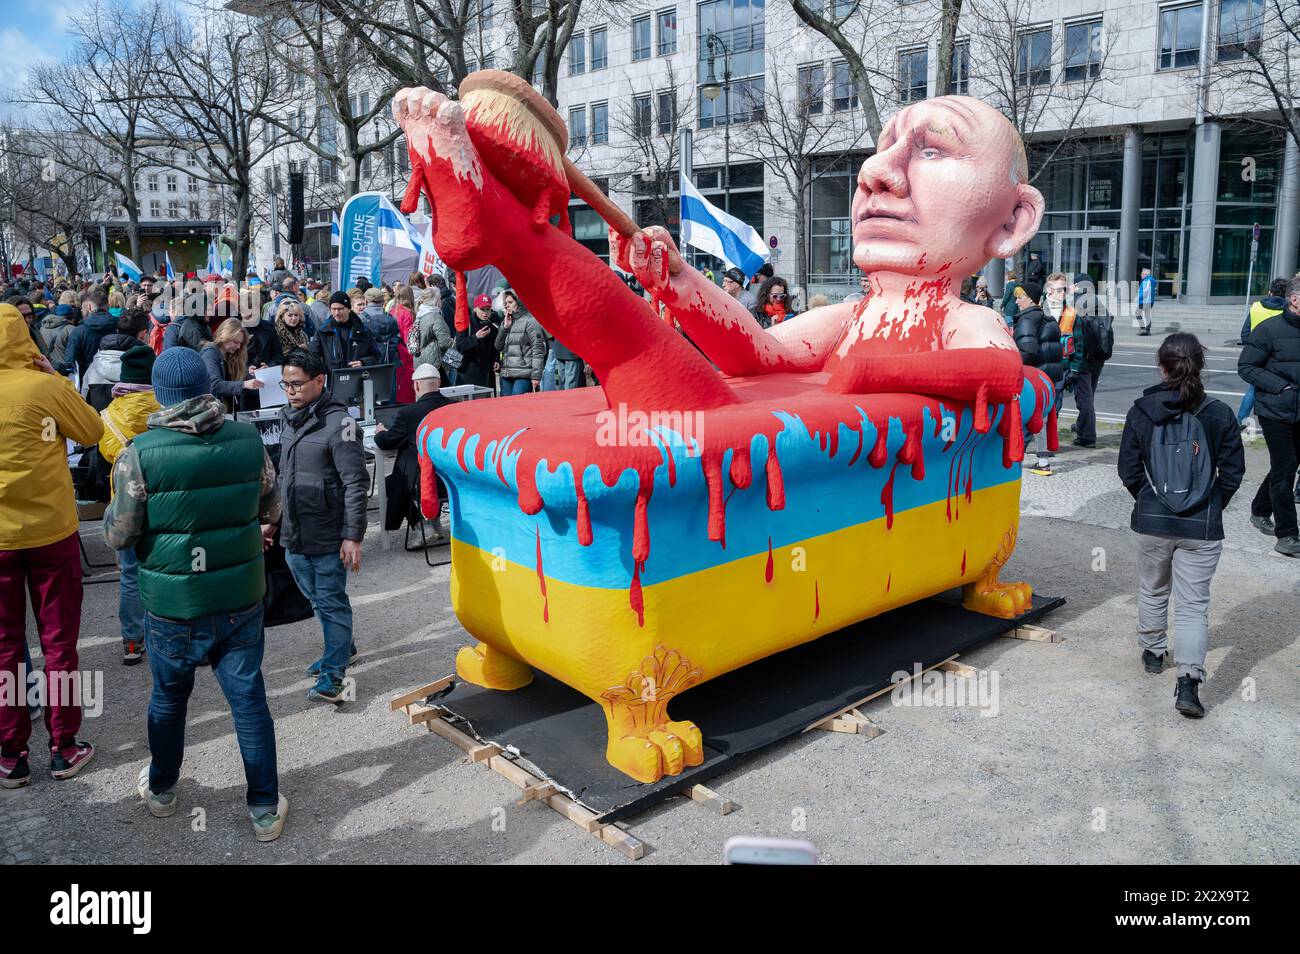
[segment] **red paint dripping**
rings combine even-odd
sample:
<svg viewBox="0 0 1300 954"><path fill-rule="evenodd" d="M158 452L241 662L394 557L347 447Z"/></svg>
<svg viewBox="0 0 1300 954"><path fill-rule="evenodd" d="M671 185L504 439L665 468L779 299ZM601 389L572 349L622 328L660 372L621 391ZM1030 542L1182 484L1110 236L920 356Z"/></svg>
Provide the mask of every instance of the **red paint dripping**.
<svg viewBox="0 0 1300 954"><path fill-rule="evenodd" d="M635 562L634 567L634 574L629 592L629 602L632 609L636 612L639 626L644 627L644 607L642 587L640 577L642 566L641 562Z"/></svg>
<svg viewBox="0 0 1300 954"><path fill-rule="evenodd" d="M536 529L536 565L539 582L540 590L544 602L543 613L544 622L549 622L549 600L547 594L547 587L543 567L542 552L540 538L540 528Z"/></svg>
<svg viewBox="0 0 1300 954"><path fill-rule="evenodd" d="M891 467L890 474L881 492L881 501L885 508L886 512L886 525L887 529L892 529L894 514L894 502L893 498L894 482L899 461L896 460Z"/></svg>
<svg viewBox="0 0 1300 954"><path fill-rule="evenodd" d="M819 619L820 611L819 583L815 580L815 597L814 620Z"/></svg>
<svg viewBox="0 0 1300 954"><path fill-rule="evenodd" d="M861 424L857 429L857 446L851 458L848 463L848 466L852 466L859 457L863 449L864 433L865 427Z"/></svg>
<svg viewBox="0 0 1300 954"><path fill-rule="evenodd" d="M886 458L888 427L888 417L884 424L877 429L877 438L872 450L868 456L868 463L875 468L882 467Z"/></svg>
<svg viewBox="0 0 1300 954"><path fill-rule="evenodd" d="M965 498L968 504L972 499L972 492L973 488L971 471L973 470L973 460L972 465L968 468L965 491Z"/></svg>
<svg viewBox="0 0 1300 954"><path fill-rule="evenodd" d="M967 559L967 552L964 548L961 564L961 575L964 576L966 571Z"/></svg>
<svg viewBox="0 0 1300 954"><path fill-rule="evenodd" d="M783 510L785 506L785 495L783 477L776 451L774 439L770 439L768 456L765 469L767 481L767 505L771 511Z"/></svg>
<svg viewBox="0 0 1300 954"><path fill-rule="evenodd" d="M732 483L739 489L746 489L750 486L752 479L752 472L750 455L747 447L733 449L733 453L729 472Z"/></svg>
<svg viewBox="0 0 1300 954"><path fill-rule="evenodd" d="M653 486L643 480L642 485L638 491L635 507L634 518L633 549L633 559L635 563L642 564L648 559L650 548L650 538L648 522L648 502Z"/></svg>
<svg viewBox="0 0 1300 954"><path fill-rule="evenodd" d="M774 560L771 537L769 535L768 542L768 553L765 572L765 582L772 583L774 576Z"/></svg>
<svg viewBox="0 0 1300 954"><path fill-rule="evenodd" d="M711 453L704 456L702 463L708 494L708 540L720 542L725 550L725 501L722 480L720 454Z"/></svg>
<svg viewBox="0 0 1300 954"><path fill-rule="evenodd" d="M1013 463L1023 460L1024 454L1024 437L1019 399L1013 399L1006 407L1006 411L998 428L999 434L1003 439L1003 466L1008 469Z"/></svg>
<svg viewBox="0 0 1300 954"><path fill-rule="evenodd" d="M1048 416L1047 433L1047 449L1054 452L1059 450L1058 425L1058 415L1056 407L1054 405Z"/></svg>
<svg viewBox="0 0 1300 954"><path fill-rule="evenodd" d="M537 488L535 471L536 463L526 459L521 455L516 468L516 475L518 504L522 512L529 515L535 514L541 511L543 504L542 498Z"/></svg>
<svg viewBox="0 0 1300 954"><path fill-rule="evenodd" d="M576 511L579 543L583 546L590 546L593 541L593 533L587 497L586 497L582 474L575 470L575 488L577 500L577 507Z"/></svg>

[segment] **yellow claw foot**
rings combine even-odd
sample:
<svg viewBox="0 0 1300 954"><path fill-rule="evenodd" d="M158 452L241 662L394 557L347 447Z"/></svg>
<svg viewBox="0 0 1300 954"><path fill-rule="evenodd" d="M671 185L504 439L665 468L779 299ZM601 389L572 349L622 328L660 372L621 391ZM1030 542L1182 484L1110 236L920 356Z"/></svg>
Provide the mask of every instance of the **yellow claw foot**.
<svg viewBox="0 0 1300 954"><path fill-rule="evenodd" d="M480 641L475 647L461 647L456 658L456 667L458 676L468 682L487 688L501 690L515 690L532 682L533 675L529 667L520 661Z"/></svg>
<svg viewBox="0 0 1300 954"><path fill-rule="evenodd" d="M963 587L963 606L972 611L1007 619L1015 618L1027 612L1032 606L1032 589L1029 584L1021 582L1003 583L995 579L987 582L981 580Z"/></svg>
<svg viewBox="0 0 1300 954"><path fill-rule="evenodd" d="M678 775L685 766L695 766L703 763L702 734L691 722L669 720L666 710L668 702L676 695L699 682L703 674L677 652L660 647L642 661L641 668L629 674L624 684L601 693L609 731L607 761L639 782L653 783L665 775Z"/></svg>

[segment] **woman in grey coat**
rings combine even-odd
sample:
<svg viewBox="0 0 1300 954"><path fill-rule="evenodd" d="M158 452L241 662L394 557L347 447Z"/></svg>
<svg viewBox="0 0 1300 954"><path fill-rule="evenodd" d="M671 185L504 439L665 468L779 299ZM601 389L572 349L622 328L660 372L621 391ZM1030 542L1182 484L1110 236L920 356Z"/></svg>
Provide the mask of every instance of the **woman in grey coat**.
<svg viewBox="0 0 1300 954"><path fill-rule="evenodd" d="M438 369L443 356L452 344L452 337L442 316L440 290L434 287L423 290L416 312L416 325L414 330L418 338L414 341L408 341L408 348L415 357L415 368L426 363Z"/></svg>
<svg viewBox="0 0 1300 954"><path fill-rule="evenodd" d="M506 290L503 295L504 320L494 343L501 354L500 364L501 396L523 394L539 389L547 354L546 335L540 324L526 309L512 290Z"/></svg>

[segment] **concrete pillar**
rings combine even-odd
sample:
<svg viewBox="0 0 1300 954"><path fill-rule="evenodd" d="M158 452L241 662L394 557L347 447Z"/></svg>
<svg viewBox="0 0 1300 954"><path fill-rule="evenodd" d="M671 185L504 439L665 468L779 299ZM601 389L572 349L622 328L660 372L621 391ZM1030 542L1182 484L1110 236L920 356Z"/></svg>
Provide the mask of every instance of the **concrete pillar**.
<svg viewBox="0 0 1300 954"><path fill-rule="evenodd" d="M1186 265L1185 301L1189 304L1202 305L1209 303L1213 257L1214 235L1221 128L1219 124L1211 121L1205 123L1195 130L1195 145L1192 196Z"/></svg>
<svg viewBox="0 0 1300 954"><path fill-rule="evenodd" d="M1121 205L1115 282L1134 282L1138 279L1137 268L1142 176L1142 136L1139 127L1131 126L1125 130L1124 141ZM1156 202L1153 195L1152 206Z"/></svg>
<svg viewBox="0 0 1300 954"><path fill-rule="evenodd" d="M1293 277L1297 270L1297 254L1300 241L1300 150L1292 137L1288 135L1285 140L1283 169L1278 197L1272 274L1266 278Z"/></svg>
<svg viewBox="0 0 1300 954"><path fill-rule="evenodd" d="M984 273L987 280L990 294L1000 305L1003 288L1005 284L1005 260L999 257L995 257L986 265Z"/></svg>

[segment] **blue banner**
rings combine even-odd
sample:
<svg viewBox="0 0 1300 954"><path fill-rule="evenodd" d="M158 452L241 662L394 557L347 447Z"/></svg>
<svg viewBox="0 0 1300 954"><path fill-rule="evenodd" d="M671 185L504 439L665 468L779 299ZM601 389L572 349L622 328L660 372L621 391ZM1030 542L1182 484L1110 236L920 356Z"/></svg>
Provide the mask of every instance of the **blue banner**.
<svg viewBox="0 0 1300 954"><path fill-rule="evenodd" d="M378 193L358 193L349 200L343 208L340 220L339 288L351 288L358 277L365 277L375 286L381 285L382 249L380 231L380 212L382 196Z"/></svg>

